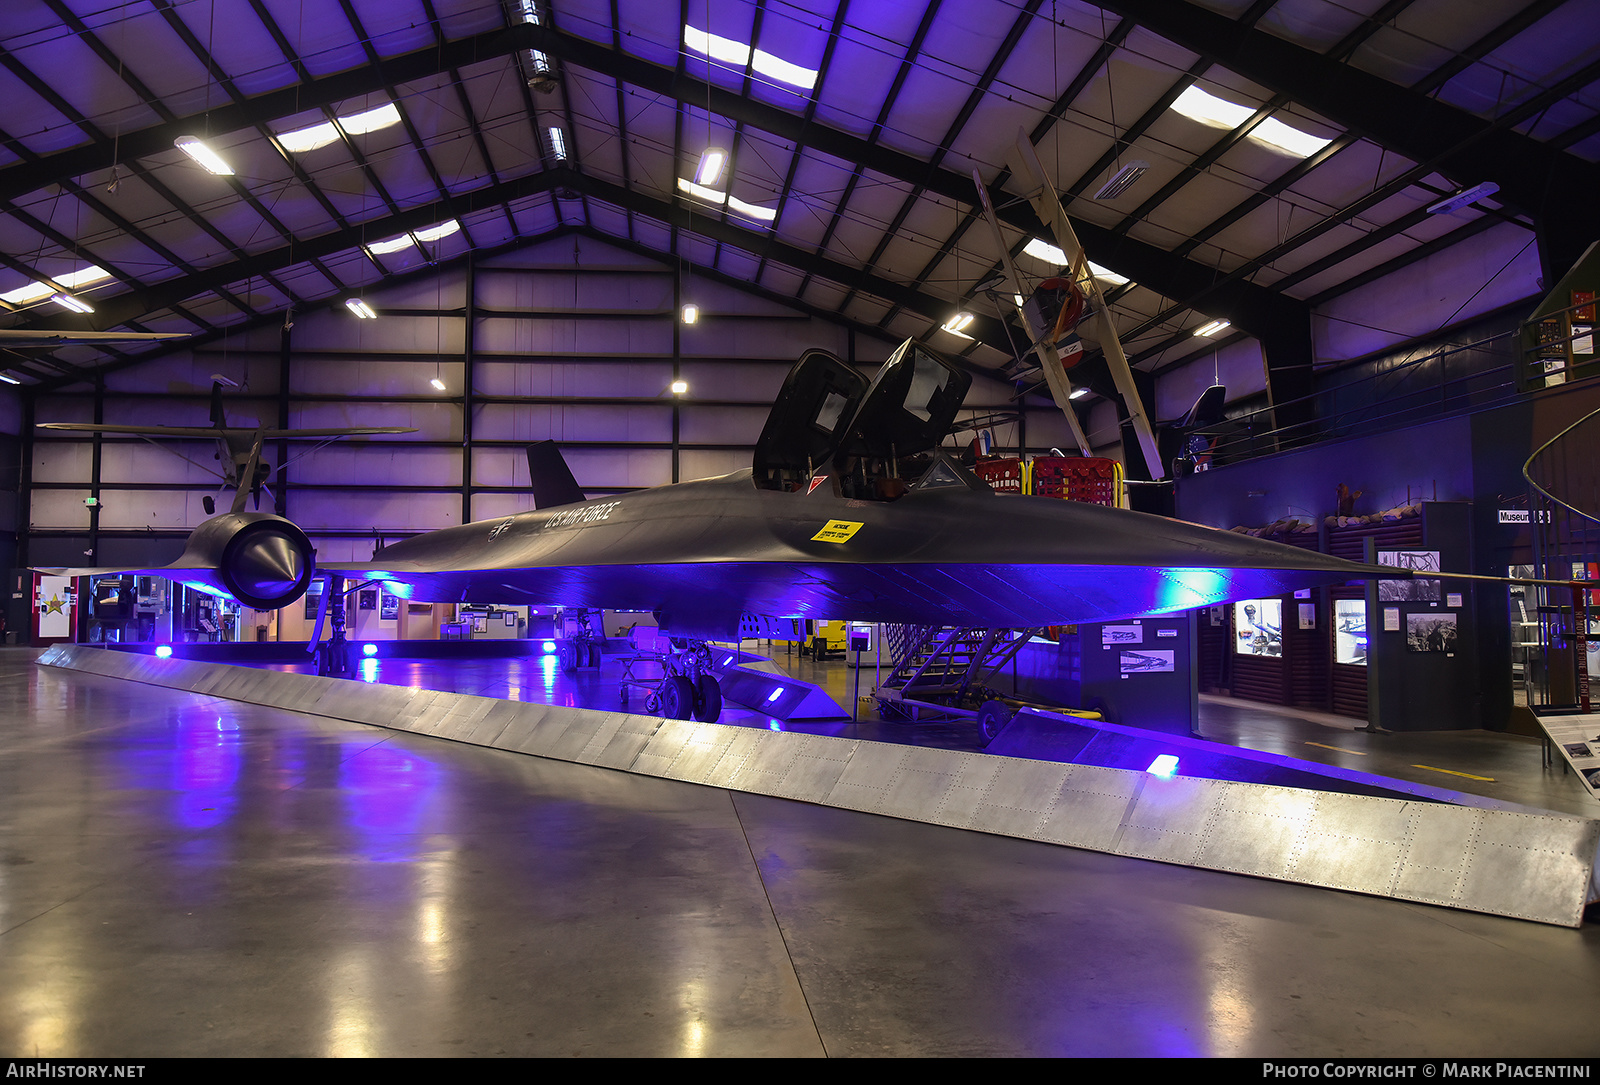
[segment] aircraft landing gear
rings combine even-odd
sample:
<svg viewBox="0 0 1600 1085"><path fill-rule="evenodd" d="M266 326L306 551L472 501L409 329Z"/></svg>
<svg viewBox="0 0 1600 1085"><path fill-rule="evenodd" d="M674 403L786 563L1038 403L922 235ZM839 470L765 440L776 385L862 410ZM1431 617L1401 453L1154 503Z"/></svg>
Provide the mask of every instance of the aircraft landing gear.
<svg viewBox="0 0 1600 1085"><path fill-rule="evenodd" d="M674 719L693 719L703 722L715 722L720 715L722 700L720 684L710 672L711 656L705 641L672 638L673 651L662 663L665 674L646 702L646 712Z"/></svg>
<svg viewBox="0 0 1600 1085"><path fill-rule="evenodd" d="M578 625L577 632L561 643L559 657L562 672L569 674L580 668L595 668L601 666L603 653L600 640L590 628L588 610L576 611L574 618Z"/></svg>

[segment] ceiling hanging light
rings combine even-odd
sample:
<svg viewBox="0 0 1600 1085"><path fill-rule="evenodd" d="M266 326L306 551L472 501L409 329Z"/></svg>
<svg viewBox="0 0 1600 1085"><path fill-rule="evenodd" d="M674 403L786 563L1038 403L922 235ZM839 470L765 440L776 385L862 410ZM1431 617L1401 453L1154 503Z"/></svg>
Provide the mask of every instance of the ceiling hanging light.
<svg viewBox="0 0 1600 1085"><path fill-rule="evenodd" d="M682 306L681 315L681 320L684 325L692 325L698 322L699 314L699 310L697 305L693 303L686 303Z"/></svg>
<svg viewBox="0 0 1600 1085"><path fill-rule="evenodd" d="M722 177L723 170L728 158L727 152L721 147L712 147L702 151L694 178L694 183L708 188L715 187Z"/></svg>
<svg viewBox="0 0 1600 1085"><path fill-rule="evenodd" d="M1149 168L1149 163L1142 160L1134 160L1121 168L1092 197L1097 200L1111 200L1117 198L1140 179Z"/></svg>
<svg viewBox="0 0 1600 1085"><path fill-rule="evenodd" d="M197 137L189 136L181 136L174 141L174 145L214 175L231 176L234 171L218 154Z"/></svg>
<svg viewBox="0 0 1600 1085"><path fill-rule="evenodd" d="M348 298L345 302L346 307L360 319L376 319L376 312L361 298Z"/></svg>
<svg viewBox="0 0 1600 1085"><path fill-rule="evenodd" d="M687 381L680 378L673 380L669 386L671 393L675 395L681 395L686 393L689 387Z"/></svg>
<svg viewBox="0 0 1600 1085"><path fill-rule="evenodd" d="M972 313L965 311L959 311L951 317L941 326L941 330L966 338L972 338L966 334L965 329L971 325L975 318Z"/></svg>
<svg viewBox="0 0 1600 1085"><path fill-rule="evenodd" d="M1211 337L1231 326L1231 322L1224 319L1215 319L1195 329L1193 333L1194 337Z"/></svg>
<svg viewBox="0 0 1600 1085"><path fill-rule="evenodd" d="M51 296L51 300L72 312L83 314L93 313L94 309L87 303L71 295L64 293L57 293Z"/></svg>
<svg viewBox="0 0 1600 1085"><path fill-rule="evenodd" d="M1486 182L1458 192L1425 208L1428 214L1448 214L1466 207L1496 194L1500 187L1496 182Z"/></svg>

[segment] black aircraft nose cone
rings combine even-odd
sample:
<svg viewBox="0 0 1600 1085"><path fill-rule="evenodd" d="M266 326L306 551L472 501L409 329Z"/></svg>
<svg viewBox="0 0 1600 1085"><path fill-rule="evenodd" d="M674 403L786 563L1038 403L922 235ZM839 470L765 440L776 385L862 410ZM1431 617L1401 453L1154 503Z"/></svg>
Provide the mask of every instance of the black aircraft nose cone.
<svg viewBox="0 0 1600 1085"><path fill-rule="evenodd" d="M240 587L259 597L268 597L291 591L296 587L305 571L305 559L303 554L290 538L280 534L263 532L245 541L236 552L234 566L231 571Z"/></svg>

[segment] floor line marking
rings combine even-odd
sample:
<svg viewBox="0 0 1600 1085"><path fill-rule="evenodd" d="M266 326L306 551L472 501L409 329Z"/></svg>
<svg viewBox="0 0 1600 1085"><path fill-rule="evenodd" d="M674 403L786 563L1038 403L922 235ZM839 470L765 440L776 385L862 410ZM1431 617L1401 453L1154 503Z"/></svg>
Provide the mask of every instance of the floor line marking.
<svg viewBox="0 0 1600 1085"><path fill-rule="evenodd" d="M1495 782L1495 778L1425 765L1417 764L1410 767L1444 773L1471 779L1490 782Z"/></svg>
<svg viewBox="0 0 1600 1085"><path fill-rule="evenodd" d="M1367 756L1367 752L1354 750L1305 740L1304 744L1321 748L1363 756Z"/></svg>

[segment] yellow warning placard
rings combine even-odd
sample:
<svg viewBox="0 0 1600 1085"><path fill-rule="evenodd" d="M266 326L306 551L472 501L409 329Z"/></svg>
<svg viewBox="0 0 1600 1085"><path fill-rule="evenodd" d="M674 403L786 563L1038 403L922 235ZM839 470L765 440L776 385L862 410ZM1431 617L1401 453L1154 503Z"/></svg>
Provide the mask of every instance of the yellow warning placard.
<svg viewBox="0 0 1600 1085"><path fill-rule="evenodd" d="M819 532L812 537L812 541L819 541L835 543L841 543L847 541L864 525L863 523L838 520L830 520Z"/></svg>

